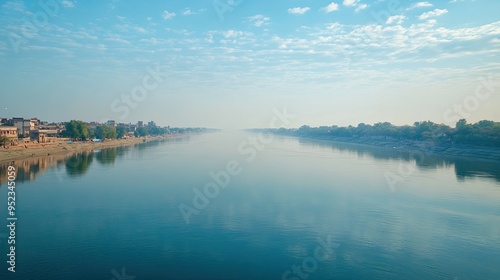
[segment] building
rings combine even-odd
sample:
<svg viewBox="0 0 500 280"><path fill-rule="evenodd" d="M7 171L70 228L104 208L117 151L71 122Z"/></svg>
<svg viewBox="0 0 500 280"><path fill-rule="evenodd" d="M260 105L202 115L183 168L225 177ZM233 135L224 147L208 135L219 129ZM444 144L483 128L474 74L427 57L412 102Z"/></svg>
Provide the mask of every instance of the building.
<svg viewBox="0 0 500 280"><path fill-rule="evenodd" d="M56 129L34 129L30 131L30 139L39 143L57 142L58 130Z"/></svg>
<svg viewBox="0 0 500 280"><path fill-rule="evenodd" d="M144 125L143 121L139 121L138 120L137 127L143 127Z"/></svg>
<svg viewBox="0 0 500 280"><path fill-rule="evenodd" d="M5 136L12 140L17 140L18 137L17 128L12 126L0 126L0 136Z"/></svg>
<svg viewBox="0 0 500 280"><path fill-rule="evenodd" d="M98 126L102 126L103 125L97 122L93 121L88 123L87 122L88 127L92 130L95 130Z"/></svg>
<svg viewBox="0 0 500 280"><path fill-rule="evenodd" d="M107 123L107 125L111 126L116 127L116 121L114 120L108 120Z"/></svg>
<svg viewBox="0 0 500 280"><path fill-rule="evenodd" d="M30 135L30 131L33 130L37 129L37 128L39 124L39 120L36 118L27 119L21 118L13 118L11 122L13 126L17 128L18 137L22 138L29 137Z"/></svg>

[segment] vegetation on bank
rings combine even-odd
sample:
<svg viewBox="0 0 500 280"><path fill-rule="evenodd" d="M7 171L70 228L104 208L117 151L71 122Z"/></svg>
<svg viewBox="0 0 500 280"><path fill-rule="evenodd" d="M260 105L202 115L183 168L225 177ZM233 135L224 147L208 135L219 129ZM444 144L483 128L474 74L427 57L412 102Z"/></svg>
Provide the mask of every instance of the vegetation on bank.
<svg viewBox="0 0 500 280"><path fill-rule="evenodd" d="M337 137L353 137L374 138L381 137L385 139L423 141L431 141L441 144L462 144L500 147L500 122L495 122L487 120L483 120L469 125L465 119L462 119L457 122L455 127L453 128L444 124L437 124L430 121L416 122L411 126L409 125L397 126L388 122L378 123L373 125L361 123L356 126L340 127L335 125L331 126L312 127L305 125L297 129L288 129L284 128L264 130L278 134L303 137L327 139Z"/></svg>
<svg viewBox="0 0 500 280"><path fill-rule="evenodd" d="M101 139L120 139L127 135L127 129L125 125L110 126L105 124L98 126L94 129L91 129L85 122L77 120L71 120L65 124L65 129L61 134L61 136L73 139L84 140L96 138ZM153 136L172 134L199 133L211 131L210 129L202 128L164 128L156 126L146 126L142 127L138 127L134 132L134 137L142 137L150 135Z"/></svg>
<svg viewBox="0 0 500 280"><path fill-rule="evenodd" d="M2 146L8 143L9 143L10 139L6 136L2 135L1 137L0 135L0 146Z"/></svg>

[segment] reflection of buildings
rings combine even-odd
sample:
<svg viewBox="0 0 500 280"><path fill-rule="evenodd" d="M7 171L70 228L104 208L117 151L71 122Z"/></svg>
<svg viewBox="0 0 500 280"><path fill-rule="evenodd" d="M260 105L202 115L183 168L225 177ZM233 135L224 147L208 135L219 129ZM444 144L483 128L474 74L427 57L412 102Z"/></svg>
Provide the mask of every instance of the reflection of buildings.
<svg viewBox="0 0 500 280"><path fill-rule="evenodd" d="M13 165L16 169L17 172L15 181L18 182L30 181L35 179L37 174L42 173L46 171L51 167L56 165L62 158L50 157L44 157L42 158L38 158L28 159L20 161L15 161L12 163L4 163L0 164L0 185L7 181L7 172L8 166Z"/></svg>
<svg viewBox="0 0 500 280"><path fill-rule="evenodd" d="M56 155L38 158L32 158L15 161L11 163L0 163L0 186L7 182L8 166L13 165L16 169L17 173L16 178L16 182L30 181L36 179L36 176L47 171L49 169L55 167L59 170L63 170L70 176L80 176L87 172L91 164L96 160L99 164L104 165L113 164L117 159L126 155L134 157L143 150L149 147L157 146L164 142L168 143L171 142L175 143L180 142L189 141L189 137L177 137L173 138L168 138L161 140L136 144L132 146L109 148L96 151L84 151L68 155Z"/></svg>

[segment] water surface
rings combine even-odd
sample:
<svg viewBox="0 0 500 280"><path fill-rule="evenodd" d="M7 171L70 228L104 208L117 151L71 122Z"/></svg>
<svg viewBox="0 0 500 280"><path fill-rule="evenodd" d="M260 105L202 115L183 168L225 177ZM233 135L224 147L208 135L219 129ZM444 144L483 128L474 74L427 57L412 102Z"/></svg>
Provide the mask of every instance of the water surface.
<svg viewBox="0 0 500 280"><path fill-rule="evenodd" d="M500 164L490 162L427 156L416 158L409 154L379 148L275 136L272 142L264 143L254 134L226 132L193 136L188 139L82 153L63 160L38 159L18 165L16 274L7 271L6 228L0 230L2 261L0 279L127 279L124 275L135 276L135 280L150 279L416 279L500 279ZM209 174L226 170L228 163L238 163L239 175L229 176L229 184L207 200L209 205L199 210L192 204L195 193L214 180ZM7 187L5 181L6 165L1 165L1 218L6 225ZM197 212L189 216L188 224L178 205L193 207ZM386 179L388 173L401 177L392 187ZM331 251L320 247L327 243ZM300 270L294 275L293 266Z"/></svg>

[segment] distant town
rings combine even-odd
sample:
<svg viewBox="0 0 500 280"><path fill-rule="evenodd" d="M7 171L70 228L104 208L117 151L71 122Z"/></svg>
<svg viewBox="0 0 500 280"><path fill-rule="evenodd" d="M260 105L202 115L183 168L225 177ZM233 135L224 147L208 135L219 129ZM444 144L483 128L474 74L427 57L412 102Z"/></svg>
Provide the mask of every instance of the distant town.
<svg viewBox="0 0 500 280"><path fill-rule="evenodd" d="M0 118L0 145L7 146L15 146L22 144L36 143L38 144L72 140L93 141L103 141L106 139L121 139L139 137L150 135L181 134L203 132L207 130L203 128L171 128L170 126L162 127L157 126L154 121L149 121L146 125L142 120L135 123L118 123L114 120L109 120L105 123L93 122L85 122L76 120L72 120L67 122L50 122L42 121L37 118L28 118L14 117L12 118Z"/></svg>

